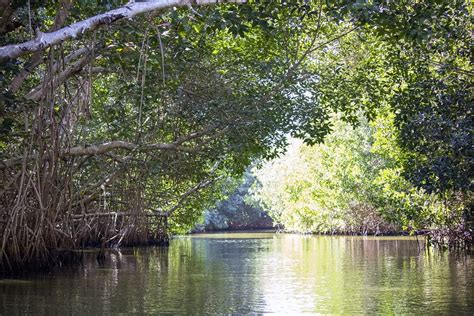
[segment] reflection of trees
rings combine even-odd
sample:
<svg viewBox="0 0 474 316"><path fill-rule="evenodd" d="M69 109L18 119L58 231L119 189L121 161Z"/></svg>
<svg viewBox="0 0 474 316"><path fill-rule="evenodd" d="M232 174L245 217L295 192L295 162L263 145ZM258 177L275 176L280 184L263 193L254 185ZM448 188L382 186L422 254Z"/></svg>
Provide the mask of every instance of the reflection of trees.
<svg viewBox="0 0 474 316"><path fill-rule="evenodd" d="M337 314L351 314L364 312L381 314L392 313L412 313L416 311L431 312L446 312L458 310L463 306L467 309L474 302L469 302L469 294L472 287L472 264L470 260L453 260L452 255L435 252L419 252L417 244L414 240L403 238L321 237L304 237L292 235L285 235L273 241L274 252L268 254L262 262L264 267L262 291L267 305L267 311L315 312Z"/></svg>
<svg viewBox="0 0 474 316"><path fill-rule="evenodd" d="M423 314L461 314L474 306L471 295L474 277L472 257L458 257L445 253L419 251L416 241L404 238L379 238L279 235L269 239L247 239L242 235L226 239L220 235L212 235L218 238L179 238L172 240L170 248L141 248L107 252L105 263L97 264L95 252L84 252L84 266L60 270L56 273L20 280L0 280L0 314L83 314L152 313L209 314L277 312L312 312L336 314L357 314L364 312L371 314L399 314L423 312Z"/></svg>
<svg viewBox="0 0 474 316"><path fill-rule="evenodd" d="M262 239L241 239L237 240L221 239L200 239L178 238L173 240L170 248L150 248L126 249L120 252L112 251L106 253L106 261L100 265L96 260L96 252L85 253L83 267L59 271L53 277L47 276L34 280L29 285L0 284L0 288L5 295L0 295L0 302L4 299L3 309L15 313L33 312L41 314L88 313L96 314L137 313L156 313L164 311L174 313L194 314L198 312L215 314L219 312L230 313L238 311L249 312L258 296L258 268L251 259L262 250ZM31 301L27 304L21 304L26 296Z"/></svg>
<svg viewBox="0 0 474 316"><path fill-rule="evenodd" d="M258 246L262 243L262 239L217 239L181 239L175 240L170 250L176 251L175 254L169 256L172 261L168 275L169 283L167 289L170 298L177 302L179 312L186 314L193 314L199 311L213 314L218 313L249 312L258 295L258 273L256 273L258 266L254 264L254 258L259 250Z"/></svg>

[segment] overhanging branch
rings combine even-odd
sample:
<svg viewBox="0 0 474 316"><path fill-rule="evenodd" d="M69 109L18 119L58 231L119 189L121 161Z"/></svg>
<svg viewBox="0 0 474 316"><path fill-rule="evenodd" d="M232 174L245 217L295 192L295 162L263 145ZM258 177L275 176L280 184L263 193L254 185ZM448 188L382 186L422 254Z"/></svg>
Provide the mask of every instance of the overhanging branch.
<svg viewBox="0 0 474 316"><path fill-rule="evenodd" d="M67 149L63 149L58 156L62 158L81 156L98 155L106 154L117 149L122 149L131 151L134 150L145 152L152 151L177 151L192 152L196 151L196 148L200 148L200 146L192 147L183 146L184 143L201 137L210 134L218 129L216 126L212 126L201 131L189 134L179 138L173 142L169 143L136 144L131 142L117 140L95 145L88 145L72 147ZM24 157L18 157L0 161L0 171L23 163ZM36 155L29 155L26 160L35 159ZM216 131L215 135L220 135L220 133Z"/></svg>
<svg viewBox="0 0 474 316"><path fill-rule="evenodd" d="M124 19L131 19L136 15L144 13L172 7L188 6L193 5L207 5L221 3L245 3L245 0L152 0L141 2L134 2L119 8L94 16L82 21L75 23L52 32L44 33L39 34L35 39L18 44L7 45L0 48L0 62L10 59L16 58L26 54L44 50L49 47L63 42L71 38L75 38L105 25L109 25L117 21Z"/></svg>

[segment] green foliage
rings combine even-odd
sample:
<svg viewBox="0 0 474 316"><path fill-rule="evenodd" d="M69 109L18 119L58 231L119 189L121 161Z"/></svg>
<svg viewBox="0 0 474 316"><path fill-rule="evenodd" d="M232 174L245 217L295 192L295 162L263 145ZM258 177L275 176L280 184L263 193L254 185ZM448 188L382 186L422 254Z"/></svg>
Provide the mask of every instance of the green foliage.
<svg viewBox="0 0 474 316"><path fill-rule="evenodd" d="M463 207L472 185L472 24L466 1L250 1L246 4L182 8L144 14L130 21L120 21L31 55L0 64L0 160L15 162L3 172L1 203L5 223L17 223L9 217L28 215L27 223L35 223L31 210L50 210L53 241L73 234L56 231L56 221L86 213L131 212L139 221L151 213L173 211L169 224L173 232L184 232L221 196L222 179L239 178L253 161L281 156L288 142L288 134L306 144L294 140L289 154L273 163L278 178L266 167L261 180L264 185L260 200L286 228L303 231L374 231L392 225L415 229L446 222ZM34 30L45 32L55 30L62 4L37 2L10 1L1 16L0 46L32 39ZM122 5L126 1L85 1L73 1L63 26ZM114 149L102 154L67 156L68 149L115 142L133 143L133 149ZM31 232L44 229L36 226L21 232L27 249ZM87 57L85 63L60 80L73 64ZM16 90L11 85L25 71L25 79ZM39 98L30 97L35 90L41 92ZM265 184L274 189L265 193ZM80 238L70 237L72 245Z"/></svg>
<svg viewBox="0 0 474 316"><path fill-rule="evenodd" d="M262 170L257 171L257 177L262 187L257 190L256 197L285 228L293 231L329 233L334 232L361 232L368 230L375 232L384 225L383 221L376 219L370 223L362 218L357 218L356 213L373 213L371 202L371 182L379 165L373 163L377 157L370 154L371 135L369 126L365 125L354 129L348 124L334 117L333 122L334 131L326 138L325 143L309 147L294 139L286 155L264 166Z"/></svg>
<svg viewBox="0 0 474 316"><path fill-rule="evenodd" d="M324 143L310 147L294 139L287 154L264 165L262 169L255 172L260 185L255 188L254 197L277 221L290 231L327 233L341 232L352 233L381 233L405 230L412 232L416 230L442 227L453 224L452 220L461 216L465 203L452 195L437 195L415 187L402 176L405 153L397 144L397 131L394 124L395 114L383 110L370 124L359 118L360 126L354 128L337 117L333 119L334 131L326 139Z"/></svg>
<svg viewBox="0 0 474 316"><path fill-rule="evenodd" d="M321 101L348 113L361 108L365 110L369 119L373 117L375 109L382 104L388 104L396 115L395 122L398 131L398 144L406 154L403 163L404 177L416 186L431 192L467 191L472 190L472 111L473 101L472 78L474 74L472 66L472 21L469 4L465 1L421 1L391 2L376 1L372 2L357 2L351 10L349 3L345 13L352 16L359 28L357 34L345 37L328 53L323 53L324 62L315 65L322 78L320 84L326 97Z"/></svg>

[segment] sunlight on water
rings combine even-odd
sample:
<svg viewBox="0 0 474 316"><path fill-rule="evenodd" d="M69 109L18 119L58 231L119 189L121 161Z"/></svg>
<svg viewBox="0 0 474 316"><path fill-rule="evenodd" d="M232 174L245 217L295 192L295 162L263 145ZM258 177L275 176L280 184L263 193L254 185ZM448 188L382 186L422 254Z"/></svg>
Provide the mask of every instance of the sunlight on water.
<svg viewBox="0 0 474 316"><path fill-rule="evenodd" d="M358 314L362 313L381 314L474 314L474 286L473 257L419 249L416 240L402 237L331 237L265 233L227 233L223 234L206 234L175 238L169 248L137 248L110 252L105 263L97 264L94 253L86 252L83 266L66 269L45 275L0 280L0 315L10 315L22 313L55 314L115 314L119 313L220 314L264 313L283 314Z"/></svg>

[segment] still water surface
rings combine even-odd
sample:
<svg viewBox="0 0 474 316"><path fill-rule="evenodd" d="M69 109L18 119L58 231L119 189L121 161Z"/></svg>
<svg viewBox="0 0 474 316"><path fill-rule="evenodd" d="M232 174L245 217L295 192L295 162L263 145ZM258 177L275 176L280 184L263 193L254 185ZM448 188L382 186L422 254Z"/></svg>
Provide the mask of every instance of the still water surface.
<svg viewBox="0 0 474 316"><path fill-rule="evenodd" d="M263 233L228 233L197 235L173 239L169 248L138 248L109 253L105 263L97 263L94 252L85 254L84 264L79 267L65 269L46 275L38 275L25 278L0 280L0 315L12 315L30 313L47 315L161 314L258 314L269 313L292 314L433 314L474 315L474 257L436 252L419 251L416 241L408 238L366 237L329 237Z"/></svg>

